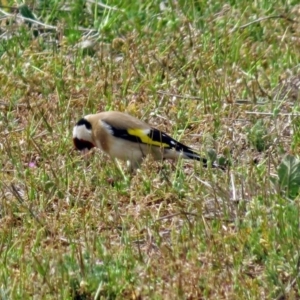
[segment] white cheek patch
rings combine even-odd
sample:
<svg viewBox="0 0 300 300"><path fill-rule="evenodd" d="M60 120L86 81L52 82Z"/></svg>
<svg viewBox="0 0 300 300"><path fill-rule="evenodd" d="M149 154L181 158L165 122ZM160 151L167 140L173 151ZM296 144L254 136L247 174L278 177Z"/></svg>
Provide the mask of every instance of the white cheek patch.
<svg viewBox="0 0 300 300"><path fill-rule="evenodd" d="M77 128L77 127L76 125L73 129L73 138L76 138L77 136L77 132L76 134Z"/></svg>
<svg viewBox="0 0 300 300"><path fill-rule="evenodd" d="M78 138L76 139L92 142L92 132L89 128L88 130L85 125L80 125L78 126L76 125L73 130L73 138Z"/></svg>

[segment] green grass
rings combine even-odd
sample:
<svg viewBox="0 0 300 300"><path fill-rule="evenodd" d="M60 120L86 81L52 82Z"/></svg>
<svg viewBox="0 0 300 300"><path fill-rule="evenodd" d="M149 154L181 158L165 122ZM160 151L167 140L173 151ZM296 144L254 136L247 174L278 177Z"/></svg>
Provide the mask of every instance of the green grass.
<svg viewBox="0 0 300 300"><path fill-rule="evenodd" d="M0 299L297 299L300 293L299 264L300 233L299 224L298 166L289 165L289 157L282 161L285 154L298 154L300 147L298 116L291 115L299 110L297 100L284 99L279 102L273 101L272 92L280 80L298 74L299 53L299 6L296 1L190 1L107 1L107 8L89 1L23 1L29 7L18 10L23 16L56 27L47 29L14 16L13 1L2 0L0 36L0 160L2 168L0 178ZM216 153L229 161L227 170L205 169L196 161L154 162L148 157L134 177L125 172L125 164L119 162L123 172L100 151L94 151L89 160L85 162L73 148L72 129L77 120L87 114L107 110L117 110L129 113L168 133L206 156L213 157ZM93 48L87 49L82 46L87 39L93 42Z"/></svg>

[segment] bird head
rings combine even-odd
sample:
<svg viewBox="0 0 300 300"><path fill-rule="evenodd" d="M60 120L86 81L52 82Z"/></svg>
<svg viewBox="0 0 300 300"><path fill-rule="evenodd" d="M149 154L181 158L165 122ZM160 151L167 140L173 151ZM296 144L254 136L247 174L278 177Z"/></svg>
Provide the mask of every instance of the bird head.
<svg viewBox="0 0 300 300"><path fill-rule="evenodd" d="M92 130L92 126L90 122L86 119L82 117L76 124L73 130L73 139L74 145L77 150L79 150L84 153L88 152L91 148L95 147L95 145L93 141Z"/></svg>

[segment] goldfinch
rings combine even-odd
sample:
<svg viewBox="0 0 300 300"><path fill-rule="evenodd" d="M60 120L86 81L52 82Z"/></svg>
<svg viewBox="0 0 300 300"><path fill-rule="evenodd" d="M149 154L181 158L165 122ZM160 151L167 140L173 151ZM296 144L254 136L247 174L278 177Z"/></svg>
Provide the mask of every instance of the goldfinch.
<svg viewBox="0 0 300 300"><path fill-rule="evenodd" d="M184 158L201 161L206 168L207 164L207 159L201 157L189 147L177 141L165 133L152 127L140 120L125 113L114 111L109 111L88 115L78 121L73 130L73 141L76 149L86 152L94 147L99 148L110 156L111 158L125 160L130 162L130 170L132 171L139 167L144 157L151 153L155 160ZM212 167L218 167L216 164Z"/></svg>

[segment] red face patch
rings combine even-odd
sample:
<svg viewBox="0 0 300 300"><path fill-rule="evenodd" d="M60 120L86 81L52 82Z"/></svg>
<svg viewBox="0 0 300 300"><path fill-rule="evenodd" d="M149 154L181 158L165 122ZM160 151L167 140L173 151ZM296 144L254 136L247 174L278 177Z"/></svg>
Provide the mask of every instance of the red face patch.
<svg viewBox="0 0 300 300"><path fill-rule="evenodd" d="M73 138L73 142L76 149L81 151L85 149L88 149L89 150L95 147L95 145L90 142L76 138Z"/></svg>

